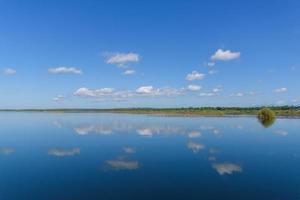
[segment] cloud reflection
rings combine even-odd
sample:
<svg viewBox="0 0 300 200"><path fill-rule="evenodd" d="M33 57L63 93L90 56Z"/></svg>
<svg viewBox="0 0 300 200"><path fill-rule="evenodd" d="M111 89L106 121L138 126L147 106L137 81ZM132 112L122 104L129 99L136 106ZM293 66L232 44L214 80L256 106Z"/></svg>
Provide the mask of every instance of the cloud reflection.
<svg viewBox="0 0 300 200"><path fill-rule="evenodd" d="M230 175L234 173L235 172L242 172L242 167L239 165L232 163L216 163L212 164L212 167L216 170L218 174L222 176L222 175L226 175L226 174Z"/></svg>
<svg viewBox="0 0 300 200"><path fill-rule="evenodd" d="M63 149L53 148L54 149L49 149L48 151L48 155L59 157L65 157L79 155L80 153L80 148L67 149Z"/></svg>
<svg viewBox="0 0 300 200"><path fill-rule="evenodd" d="M148 128L143 128L145 129L139 129L138 128L137 133L142 136L152 137L153 135L153 134L152 130Z"/></svg>
<svg viewBox="0 0 300 200"><path fill-rule="evenodd" d="M202 136L201 132L197 131L193 131L189 133L188 134L189 139L190 138L194 138L201 137Z"/></svg>
<svg viewBox="0 0 300 200"><path fill-rule="evenodd" d="M9 155L15 152L15 149L10 147L4 147L0 148L0 154L7 155Z"/></svg>
<svg viewBox="0 0 300 200"><path fill-rule="evenodd" d="M276 130L278 131L274 131L274 134L281 136L287 136L288 134L288 132L283 130Z"/></svg>
<svg viewBox="0 0 300 200"><path fill-rule="evenodd" d="M119 158L113 160L109 160L105 161L105 167L112 170L137 170L139 167L139 163L138 161L134 161L128 160L123 157L119 157Z"/></svg>
<svg viewBox="0 0 300 200"><path fill-rule="evenodd" d="M100 126L88 125L83 125L81 126L75 127L74 129L77 134L81 135L85 135L91 133L97 133L105 135L107 135L112 133L112 129L108 127L101 126L99 125Z"/></svg>
<svg viewBox="0 0 300 200"><path fill-rule="evenodd" d="M195 153L197 153L201 150L205 148L205 145L204 145L200 143L192 142L193 141L189 142L188 141L187 147L193 151Z"/></svg>
<svg viewBox="0 0 300 200"><path fill-rule="evenodd" d="M123 150L125 153L129 154L133 154L137 151L133 148L129 147L124 147Z"/></svg>

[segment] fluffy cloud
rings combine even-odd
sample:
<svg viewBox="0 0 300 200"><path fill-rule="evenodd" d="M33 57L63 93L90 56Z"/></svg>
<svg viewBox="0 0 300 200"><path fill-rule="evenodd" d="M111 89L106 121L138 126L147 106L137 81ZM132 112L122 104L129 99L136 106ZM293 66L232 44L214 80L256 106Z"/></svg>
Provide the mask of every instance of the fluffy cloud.
<svg viewBox="0 0 300 200"><path fill-rule="evenodd" d="M60 157L73 156L80 154L80 148L76 148L68 150L63 149L59 149L55 148L54 149L50 149L48 152L48 155Z"/></svg>
<svg viewBox="0 0 300 200"><path fill-rule="evenodd" d="M142 94L153 94L155 91L156 93L156 91L153 86L143 86L139 87L136 91L137 93Z"/></svg>
<svg viewBox="0 0 300 200"><path fill-rule="evenodd" d="M73 93L75 96L82 97L91 97L95 98L106 97L114 100L121 101L125 99L125 98L136 97L151 97L168 96L172 96L181 95L185 94L188 90L184 88L178 88L180 89L170 87L166 87L156 88L152 86L141 86L134 91L126 90L115 90L112 88L106 88L92 89L84 87L82 87L78 89ZM195 89L197 88L192 88Z"/></svg>
<svg viewBox="0 0 300 200"><path fill-rule="evenodd" d="M230 50L226 50L218 49L215 53L215 54L211 56L211 58L212 60L216 60L227 61L239 58L241 54L240 52L231 52Z"/></svg>
<svg viewBox="0 0 300 200"><path fill-rule="evenodd" d="M283 88L278 88L273 91L276 93L283 93L288 91L289 90L285 87L281 87Z"/></svg>
<svg viewBox="0 0 300 200"><path fill-rule="evenodd" d="M75 96L88 97L96 97L109 95L113 94L114 90L113 88L102 88L93 90L88 88L82 87L83 88L79 88L74 94Z"/></svg>
<svg viewBox="0 0 300 200"><path fill-rule="evenodd" d="M136 71L131 69L126 70L124 71L124 75L132 75L136 73Z"/></svg>
<svg viewBox="0 0 300 200"><path fill-rule="evenodd" d="M5 70L4 68L4 74L7 75L15 75L17 71L14 69L10 68L6 68Z"/></svg>
<svg viewBox="0 0 300 200"><path fill-rule="evenodd" d="M106 63L111 64L121 65L127 63L134 62L138 62L140 60L140 56L138 54L134 53L116 53L106 56L107 58Z"/></svg>
<svg viewBox="0 0 300 200"><path fill-rule="evenodd" d="M67 67L61 66L63 67L50 68L49 67L48 72L55 74L82 74L82 71L79 69L72 67Z"/></svg>
<svg viewBox="0 0 300 200"><path fill-rule="evenodd" d="M187 89L190 91L197 91L201 90L202 87L198 85L188 85Z"/></svg>
<svg viewBox="0 0 300 200"><path fill-rule="evenodd" d="M168 87L159 88L155 88L152 86L142 86L135 90L138 95L149 96L165 96L178 95L183 94L184 90L185 89L179 89Z"/></svg>
<svg viewBox="0 0 300 200"><path fill-rule="evenodd" d="M202 80L205 76L205 74L200 73L196 71L192 71L192 73L191 73L186 76L186 80L190 81L197 80Z"/></svg>
<svg viewBox="0 0 300 200"><path fill-rule="evenodd" d="M218 164L213 164L212 167L216 170L218 174L222 176L223 175L229 174L230 175L234 173L235 172L242 172L242 167L239 165L231 163L216 163Z"/></svg>

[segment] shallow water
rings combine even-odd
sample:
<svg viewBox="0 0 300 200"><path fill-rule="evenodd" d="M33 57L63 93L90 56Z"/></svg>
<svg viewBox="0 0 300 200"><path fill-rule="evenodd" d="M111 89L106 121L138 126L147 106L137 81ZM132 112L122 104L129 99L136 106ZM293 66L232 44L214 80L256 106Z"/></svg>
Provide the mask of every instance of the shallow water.
<svg viewBox="0 0 300 200"><path fill-rule="evenodd" d="M253 117L235 117L231 118L205 117L192 118L184 117L164 117L140 115L118 114L85 114L81 113L65 114L33 113L0 113L0 200L26 199L37 200L100 199L230 199L274 199L295 200L300 198L300 119L278 119L270 128L266 129Z"/></svg>

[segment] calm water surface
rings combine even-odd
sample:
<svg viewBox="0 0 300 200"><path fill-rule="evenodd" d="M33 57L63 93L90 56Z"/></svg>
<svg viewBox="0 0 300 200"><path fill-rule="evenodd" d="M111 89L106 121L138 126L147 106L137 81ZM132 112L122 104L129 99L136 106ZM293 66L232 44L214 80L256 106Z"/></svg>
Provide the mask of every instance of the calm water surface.
<svg viewBox="0 0 300 200"><path fill-rule="evenodd" d="M69 200L83 199L87 200L102 199L202 199L253 199L295 200L300 199L300 119L277 119L274 125L266 129L252 117L221 118L213 117L207 118L165 117L119 114L77 114L17 113L0 113L0 200L28 199L33 200Z"/></svg>

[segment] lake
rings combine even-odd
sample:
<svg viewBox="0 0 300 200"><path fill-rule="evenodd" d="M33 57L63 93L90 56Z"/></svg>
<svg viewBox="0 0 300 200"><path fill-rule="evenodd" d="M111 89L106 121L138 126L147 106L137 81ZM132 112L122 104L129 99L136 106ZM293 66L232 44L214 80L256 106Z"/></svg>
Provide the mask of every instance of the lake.
<svg viewBox="0 0 300 200"><path fill-rule="evenodd" d="M142 115L121 114L73 113L62 114L46 113L10 113L1 112L0 117L0 200L18 200L22 199L39 200L72 200L83 199L87 200L106 199L198 199L249 199L296 200L300 198L300 119L277 119L273 125L267 128L261 125L255 117L166 117Z"/></svg>

